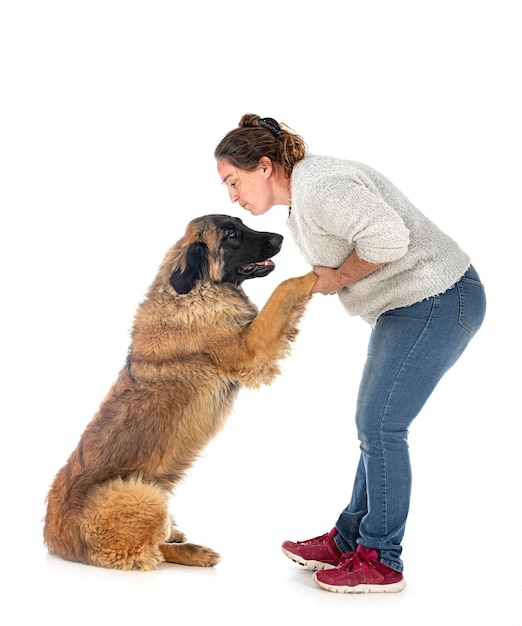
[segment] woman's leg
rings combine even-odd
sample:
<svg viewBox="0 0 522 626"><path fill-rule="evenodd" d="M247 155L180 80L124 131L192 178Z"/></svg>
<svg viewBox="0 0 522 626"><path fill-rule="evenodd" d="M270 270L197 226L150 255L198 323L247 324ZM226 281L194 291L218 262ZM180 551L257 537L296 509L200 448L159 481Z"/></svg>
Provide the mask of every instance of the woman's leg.
<svg viewBox="0 0 522 626"><path fill-rule="evenodd" d="M484 290L476 273L471 267L458 284L447 292L411 306L387 312L380 317L370 338L367 358L358 395L356 419L361 451L351 502L341 514L336 524L339 535L335 540L342 551L355 550L354 541L379 551L381 563L402 572L401 545L409 508L411 488L411 471L407 438L410 425L444 374L458 359L483 320L485 309Z"/></svg>

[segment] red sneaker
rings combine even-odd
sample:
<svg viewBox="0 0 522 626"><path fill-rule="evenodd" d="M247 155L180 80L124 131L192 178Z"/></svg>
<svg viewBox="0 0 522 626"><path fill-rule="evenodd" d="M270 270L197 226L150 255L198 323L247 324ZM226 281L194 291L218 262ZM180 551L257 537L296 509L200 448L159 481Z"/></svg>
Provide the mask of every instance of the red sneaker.
<svg viewBox="0 0 522 626"><path fill-rule="evenodd" d="M333 568L341 562L342 555L333 539L337 532L335 528L328 533L308 540L297 542L286 541L282 544L281 549L285 555L295 562L311 570L320 570Z"/></svg>
<svg viewBox="0 0 522 626"><path fill-rule="evenodd" d="M386 592L399 592L407 586L402 574L386 566L379 561L377 551L359 545L356 552L344 554L341 561L335 568L322 572L316 572L313 576L314 581L321 587L329 591L340 593L363 593Z"/></svg>

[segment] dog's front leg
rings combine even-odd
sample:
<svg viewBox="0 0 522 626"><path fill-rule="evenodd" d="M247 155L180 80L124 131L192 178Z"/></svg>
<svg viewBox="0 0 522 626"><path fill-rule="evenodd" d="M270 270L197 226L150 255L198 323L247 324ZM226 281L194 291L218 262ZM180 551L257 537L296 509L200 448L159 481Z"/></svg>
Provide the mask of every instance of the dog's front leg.
<svg viewBox="0 0 522 626"><path fill-rule="evenodd" d="M297 332L296 324L304 312L305 306L311 297L311 292L317 278L315 273L311 272L303 276L287 279L278 285L264 306L251 324L245 337L248 352L258 354L274 349L277 350L282 340L294 338Z"/></svg>
<svg viewBox="0 0 522 626"><path fill-rule="evenodd" d="M297 324L305 309L306 303L311 299L311 292L317 277L311 272L303 276L287 279L276 288L257 316L243 332L237 344L226 346L227 360L233 367L233 376L242 384L249 387L257 387L261 384L269 384L279 372L277 362L288 354L290 347L290 342L294 340L298 332Z"/></svg>

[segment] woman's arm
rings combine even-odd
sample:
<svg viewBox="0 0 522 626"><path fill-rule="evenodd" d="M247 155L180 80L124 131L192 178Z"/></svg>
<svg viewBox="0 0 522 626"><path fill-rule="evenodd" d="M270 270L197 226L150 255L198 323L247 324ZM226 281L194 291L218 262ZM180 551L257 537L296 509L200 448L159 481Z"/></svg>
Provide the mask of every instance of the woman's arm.
<svg viewBox="0 0 522 626"><path fill-rule="evenodd" d="M355 250L353 251L343 264L338 269L329 268L321 266L314 266L313 269L318 278L313 289L312 293L320 293L324 295L333 295L340 289L357 281L367 276L387 264L385 263L370 263L360 258Z"/></svg>

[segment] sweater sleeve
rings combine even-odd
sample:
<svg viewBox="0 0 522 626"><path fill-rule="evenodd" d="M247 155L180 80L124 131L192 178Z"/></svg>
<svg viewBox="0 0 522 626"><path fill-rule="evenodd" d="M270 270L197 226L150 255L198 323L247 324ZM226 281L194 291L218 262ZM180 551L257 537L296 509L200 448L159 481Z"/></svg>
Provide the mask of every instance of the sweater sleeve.
<svg viewBox="0 0 522 626"><path fill-rule="evenodd" d="M348 186L341 177L334 176L322 180L321 189L316 190L319 205L314 212L315 223L324 233L345 239L353 245L359 257L370 263L387 263L398 259L406 254L409 244L409 231L403 220L393 208L386 203L384 199L361 184L352 181Z"/></svg>

